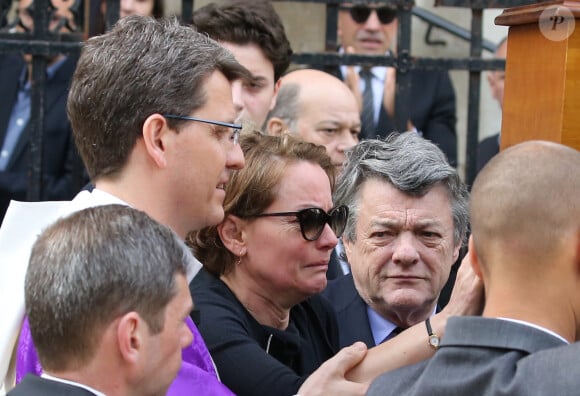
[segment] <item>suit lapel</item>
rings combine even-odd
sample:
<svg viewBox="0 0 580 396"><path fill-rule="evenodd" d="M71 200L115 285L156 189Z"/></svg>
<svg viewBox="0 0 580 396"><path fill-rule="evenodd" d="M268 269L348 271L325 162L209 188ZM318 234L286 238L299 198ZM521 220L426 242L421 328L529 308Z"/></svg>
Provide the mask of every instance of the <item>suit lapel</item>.
<svg viewBox="0 0 580 396"><path fill-rule="evenodd" d="M349 345L356 341L363 341L369 348L375 346L374 338L371 331L365 303L359 295L355 287L352 274L348 274L337 280L337 290L341 291L340 296L335 307L336 307L340 330L339 335L341 347Z"/></svg>

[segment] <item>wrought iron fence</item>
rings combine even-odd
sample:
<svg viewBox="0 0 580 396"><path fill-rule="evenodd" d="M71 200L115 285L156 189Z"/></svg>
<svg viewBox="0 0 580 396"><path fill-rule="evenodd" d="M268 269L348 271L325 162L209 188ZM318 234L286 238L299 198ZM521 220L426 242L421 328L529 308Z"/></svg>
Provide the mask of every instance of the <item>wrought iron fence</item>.
<svg viewBox="0 0 580 396"><path fill-rule="evenodd" d="M466 181L472 181L475 174L475 152L478 141L479 127L480 80L482 71L503 69L505 61L481 58L483 50L492 51L493 44L482 38L482 11L487 8L503 8L535 3L530 0L436 0L436 5L471 9L471 30L466 30L442 18L414 5L412 0L375 0L370 2L395 4L398 9L399 29L396 55L375 56L371 55L339 54L335 52L313 53L295 53L292 60L298 64L335 66L360 64L393 66L397 69L396 126L401 130L405 129L409 113L411 83L408 72L414 69L464 70L469 73L466 161ZM30 123L33 127L30 139L31 155L27 200L39 200L42 196L42 159L43 133L45 120L44 103L47 59L58 54L78 55L84 40L112 26L119 16L120 0L74 0L68 7L71 18L60 17L50 0L35 0L28 9L34 26L26 26L19 17L11 20L9 10L14 8L14 0L0 0L0 54L11 53L26 53L32 55L32 87ZM413 15L430 25L425 41L432 41L429 36L432 29L439 29L469 42L470 54L465 58L442 58L412 57L410 51L412 20ZM331 51L337 47L337 20L339 5L346 2L338 0L293 0L302 3L322 3L326 5L326 48ZM189 21L194 8L194 0L181 0L182 20ZM82 187L82 165L78 159L75 174L76 186ZM102 14L102 4L106 4L106 13Z"/></svg>

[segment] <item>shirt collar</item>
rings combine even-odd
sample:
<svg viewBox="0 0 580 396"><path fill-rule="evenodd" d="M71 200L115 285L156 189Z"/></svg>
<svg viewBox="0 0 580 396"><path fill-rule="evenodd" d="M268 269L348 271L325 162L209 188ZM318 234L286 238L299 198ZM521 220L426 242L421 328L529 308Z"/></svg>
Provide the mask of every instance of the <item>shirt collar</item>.
<svg viewBox="0 0 580 396"><path fill-rule="evenodd" d="M375 345L379 345L386 337L390 335L397 325L386 319L370 307L370 306L366 306L369 322L375 343ZM435 308L430 316L434 315L437 309Z"/></svg>
<svg viewBox="0 0 580 396"><path fill-rule="evenodd" d="M534 328L547 333L561 340L567 344L570 342L558 334L548 329L532 323L520 320L509 318L502 317L498 317L498 320L499 319L520 324Z"/></svg>
<svg viewBox="0 0 580 396"><path fill-rule="evenodd" d="M386 70L387 68L383 66L375 66L370 69L372 76L384 83L386 74ZM340 66L341 73L344 77L346 75L346 71L348 66L344 65ZM357 74L360 72L361 67L357 65L353 65L354 69ZM338 51L340 54L344 54L344 50L341 46ZM388 55L391 51L387 51L384 55Z"/></svg>
<svg viewBox="0 0 580 396"><path fill-rule="evenodd" d="M47 66L46 70L47 80L51 80L54 76L58 70L67 59L67 56L61 56L57 61L48 66ZM30 89L30 82L28 78L28 65L26 62L20 74L19 79L20 87L23 89Z"/></svg>
<svg viewBox="0 0 580 396"><path fill-rule="evenodd" d="M105 394L94 389L90 387L76 382L63 379L56 377L53 376L46 373L42 373L41 377L47 379L54 381L59 382L78 387L82 388L96 395L97 396L106 396Z"/></svg>

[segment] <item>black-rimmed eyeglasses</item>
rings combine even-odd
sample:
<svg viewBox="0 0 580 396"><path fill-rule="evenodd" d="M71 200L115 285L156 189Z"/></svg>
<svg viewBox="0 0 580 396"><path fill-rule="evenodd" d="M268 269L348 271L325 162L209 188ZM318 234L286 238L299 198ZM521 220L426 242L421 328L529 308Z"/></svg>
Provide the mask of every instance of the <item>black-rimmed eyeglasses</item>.
<svg viewBox="0 0 580 396"><path fill-rule="evenodd" d="M303 238L308 241L315 241L320 237L326 224L328 224L337 237L341 236L345 229L348 217L348 207L344 205L331 209L327 214L323 209L314 207L305 209L295 212L288 212L266 213L250 216L253 217L274 217L295 216L298 220Z"/></svg>
<svg viewBox="0 0 580 396"><path fill-rule="evenodd" d="M394 21L397 15L397 9L392 6L383 6L375 8L372 8L366 5L361 4L357 4L352 6L340 6L339 9L349 11L351 17L356 23L361 24L366 22L370 16L370 15L374 9L377 13L378 18L381 24L388 24Z"/></svg>
<svg viewBox="0 0 580 396"><path fill-rule="evenodd" d="M239 138L241 132L242 126L241 124L235 124L218 121L204 119L188 116L184 116L168 114L161 114L166 118L176 119L183 120L200 122L208 124L220 126L230 128L232 129L232 134L231 139L234 144L238 144Z"/></svg>

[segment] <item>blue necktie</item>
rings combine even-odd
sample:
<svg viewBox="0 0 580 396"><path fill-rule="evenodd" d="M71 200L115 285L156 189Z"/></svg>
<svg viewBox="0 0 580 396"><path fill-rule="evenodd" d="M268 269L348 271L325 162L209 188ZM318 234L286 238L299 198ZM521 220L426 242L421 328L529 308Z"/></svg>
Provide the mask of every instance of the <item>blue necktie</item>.
<svg viewBox="0 0 580 396"><path fill-rule="evenodd" d="M404 329L399 327L395 327L391 332L391 333L384 338L381 342L382 343L394 337L400 333L406 329Z"/></svg>
<svg viewBox="0 0 580 396"><path fill-rule="evenodd" d="M364 88L362 96L362 111L361 115L362 137L369 138L375 137L376 132L374 122L374 100L372 86L372 72L368 69L361 68L359 74L364 82Z"/></svg>

